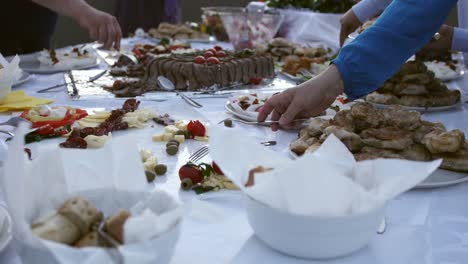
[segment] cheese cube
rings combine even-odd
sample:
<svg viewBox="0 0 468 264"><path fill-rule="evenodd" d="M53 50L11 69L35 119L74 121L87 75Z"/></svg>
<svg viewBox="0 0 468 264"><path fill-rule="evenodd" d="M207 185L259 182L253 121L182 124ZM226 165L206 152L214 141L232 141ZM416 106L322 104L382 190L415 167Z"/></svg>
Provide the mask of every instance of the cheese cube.
<svg viewBox="0 0 468 264"><path fill-rule="evenodd" d="M163 141L168 141L172 139L173 139L173 134L169 133L164 133L163 136Z"/></svg>
<svg viewBox="0 0 468 264"><path fill-rule="evenodd" d="M185 142L185 136L183 135L175 135L174 138L175 140L182 144L183 143Z"/></svg>
<svg viewBox="0 0 468 264"><path fill-rule="evenodd" d="M194 139L195 140L197 141L208 142L208 139L210 139L206 136L201 137L199 136L195 136Z"/></svg>
<svg viewBox="0 0 468 264"><path fill-rule="evenodd" d="M156 142L160 142L164 141L164 134L156 134L158 135L153 135L152 138L153 141Z"/></svg>
<svg viewBox="0 0 468 264"><path fill-rule="evenodd" d="M179 130L176 126L172 125L168 125L170 126L166 126L164 129L165 133L169 133L173 135L174 134Z"/></svg>
<svg viewBox="0 0 468 264"><path fill-rule="evenodd" d="M187 125L189 124L182 120L179 121L177 121L176 120L175 125L179 130L187 130Z"/></svg>

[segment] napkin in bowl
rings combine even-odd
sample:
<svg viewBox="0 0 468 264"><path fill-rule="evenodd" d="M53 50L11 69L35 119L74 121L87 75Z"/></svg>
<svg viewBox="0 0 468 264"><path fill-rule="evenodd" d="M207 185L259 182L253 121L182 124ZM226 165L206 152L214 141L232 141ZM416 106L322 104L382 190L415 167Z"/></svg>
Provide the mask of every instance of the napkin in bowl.
<svg viewBox="0 0 468 264"><path fill-rule="evenodd" d="M4 99L0 104L0 112L15 111L25 110L41 105L53 103L54 101L52 100L41 98L30 96L27 95L24 90L16 90L6 95Z"/></svg>
<svg viewBox="0 0 468 264"><path fill-rule="evenodd" d="M385 159L357 162L343 143L332 135L322 144L321 148L314 153L307 154L294 161L282 156L278 153L266 148L253 140L242 135L234 129L217 127L212 130L210 136L210 152L214 161L218 164L225 174L229 178L236 184L250 197L264 204L293 214L326 217L337 217L361 214L383 206L385 202L410 189L425 179L440 166L441 160L425 162ZM261 166L274 169L267 172L255 174L255 185L247 188L243 187L248 179L249 171L257 166Z"/></svg>
<svg viewBox="0 0 468 264"><path fill-rule="evenodd" d="M143 236L133 232L132 240L119 247L119 251L122 255L126 263L168 263L173 253L179 234L182 216L181 206L173 197L162 191L148 192L146 179L135 142L125 137L116 138L100 150L74 150L53 148L41 153L32 161L28 161L24 153L24 135L28 129L21 123L16 137L12 140L4 166L4 176L0 179L4 194L14 225L14 233L20 248L19 253L24 263L111 263L114 249L90 247L79 249L67 245L41 239L31 233L31 225L56 211L67 199L78 196L83 197L97 207L107 218L121 209L126 209L132 214L128 220L139 217L144 211L153 213L152 221L146 221L146 231L153 236ZM129 233L125 225L124 232Z"/></svg>
<svg viewBox="0 0 468 264"><path fill-rule="evenodd" d="M19 67L20 58L16 55L10 63L4 58L2 54L0 54L0 103L4 99L7 94L11 92L11 88L21 77L22 71Z"/></svg>

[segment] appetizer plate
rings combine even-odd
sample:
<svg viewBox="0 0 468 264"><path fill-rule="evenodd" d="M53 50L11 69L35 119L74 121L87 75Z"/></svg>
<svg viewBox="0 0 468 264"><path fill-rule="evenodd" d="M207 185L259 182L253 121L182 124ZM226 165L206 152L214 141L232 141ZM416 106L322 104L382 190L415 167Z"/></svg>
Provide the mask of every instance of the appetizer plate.
<svg viewBox="0 0 468 264"><path fill-rule="evenodd" d="M425 64L428 68L430 70L434 72L435 73L435 77L441 80L442 81L447 82L456 80L462 77L465 73L465 68L463 63L464 62L455 64L456 69L454 70L453 70L447 65L443 62L437 62L433 61L435 62L425 62Z"/></svg>
<svg viewBox="0 0 468 264"><path fill-rule="evenodd" d="M12 86L16 86L24 83L31 79L31 77L32 75L25 71L22 71L22 73L20 79Z"/></svg>
<svg viewBox="0 0 468 264"><path fill-rule="evenodd" d="M0 223L0 252L8 245L12 238L13 233L12 226L12 221L10 216L6 209L5 209L3 205L0 205L0 218L4 218L3 219Z"/></svg>
<svg viewBox="0 0 468 264"><path fill-rule="evenodd" d="M245 121L254 122L256 122L258 117L250 115L240 111L236 110L232 104L231 101L227 101L225 105L225 107L226 111L227 111L236 117L241 119Z"/></svg>
<svg viewBox="0 0 468 264"><path fill-rule="evenodd" d="M431 107L418 107L406 106L402 106L403 108L408 110L412 110L424 113L425 112L434 112L445 111L453 109L458 107L461 105L461 101L457 103L452 105L447 106ZM382 109L391 106L391 105L380 104L371 102L368 103L370 103L376 107L380 109Z"/></svg>
<svg viewBox="0 0 468 264"><path fill-rule="evenodd" d="M30 73L45 74L49 74L68 71L72 70L85 69L92 68L98 66L101 60L98 58L94 61L84 65L76 66L66 66L58 68L53 66L43 65L38 61L38 57L40 53L33 53L35 54L22 55L21 58L20 65L19 65L21 69Z"/></svg>
<svg viewBox="0 0 468 264"><path fill-rule="evenodd" d="M425 180L414 187L414 189L424 189L437 188L449 186L461 183L468 181L468 174L464 173L458 172L442 169L438 169ZM289 148L288 149L288 154L292 159L296 159L300 157Z"/></svg>

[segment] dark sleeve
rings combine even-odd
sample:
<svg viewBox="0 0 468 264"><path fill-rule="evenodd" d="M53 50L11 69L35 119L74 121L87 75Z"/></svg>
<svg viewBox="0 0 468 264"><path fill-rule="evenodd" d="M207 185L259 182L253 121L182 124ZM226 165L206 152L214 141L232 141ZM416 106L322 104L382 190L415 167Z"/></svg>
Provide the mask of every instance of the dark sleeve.
<svg viewBox="0 0 468 264"><path fill-rule="evenodd" d="M367 29L354 40L343 48L333 62L339 70L344 83L345 92L349 98L353 100L361 97L375 90L387 79L397 72L403 63L430 40L444 22L457 1L453 0L394 0L379 18L374 25Z"/></svg>

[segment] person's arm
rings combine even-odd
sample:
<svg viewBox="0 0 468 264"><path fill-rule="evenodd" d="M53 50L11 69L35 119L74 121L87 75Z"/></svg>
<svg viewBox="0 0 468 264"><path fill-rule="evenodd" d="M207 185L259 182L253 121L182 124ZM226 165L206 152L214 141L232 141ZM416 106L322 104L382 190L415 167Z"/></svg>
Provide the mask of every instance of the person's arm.
<svg viewBox="0 0 468 264"><path fill-rule="evenodd" d="M88 4L83 0L31 0L34 2L60 14L71 18L78 22L81 26L89 31L90 37L94 40L98 40L108 48L113 45L116 49L120 49L120 42L122 34L120 27L115 17L94 8Z"/></svg>
<svg viewBox="0 0 468 264"><path fill-rule="evenodd" d="M349 10L346 12L340 20L341 25L340 32L340 47L342 47L344 43L350 34L356 30L359 26L371 18L375 16L381 12L390 4L392 0L362 0L356 4Z"/></svg>
<svg viewBox="0 0 468 264"><path fill-rule="evenodd" d="M457 0L394 0L385 10L373 26L367 29L353 41L340 50L339 55L333 62L338 69L343 80L345 92L350 99L357 99L375 90L398 70L405 61L430 40L444 22Z"/></svg>
<svg viewBox="0 0 468 264"><path fill-rule="evenodd" d="M357 18L359 19L361 23L365 22L376 15L384 10L392 1L393 0L362 0L353 6L352 9Z"/></svg>

